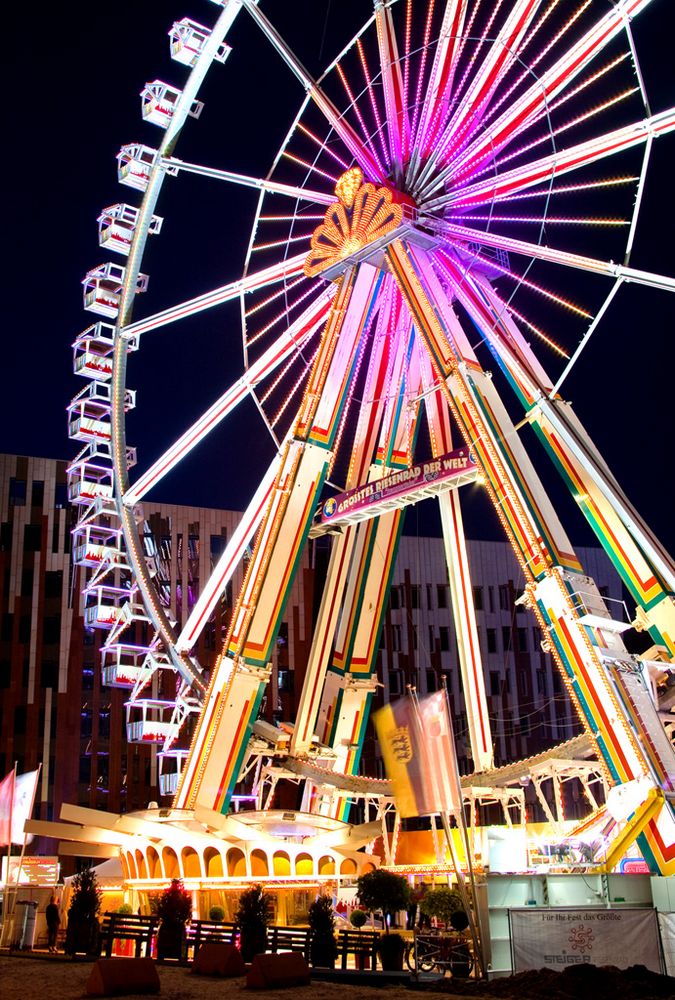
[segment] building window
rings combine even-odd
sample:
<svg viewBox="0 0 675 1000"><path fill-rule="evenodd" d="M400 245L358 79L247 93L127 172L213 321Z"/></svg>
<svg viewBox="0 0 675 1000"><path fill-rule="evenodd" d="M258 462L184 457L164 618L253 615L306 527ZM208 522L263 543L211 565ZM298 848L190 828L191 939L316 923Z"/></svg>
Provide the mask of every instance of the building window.
<svg viewBox="0 0 675 1000"><path fill-rule="evenodd" d="M3 522L0 526L0 551L6 552L10 552L12 547L12 535L11 524L8 522Z"/></svg>
<svg viewBox="0 0 675 1000"><path fill-rule="evenodd" d="M401 601L400 586L392 586L390 593L390 605L392 610L399 610L401 606Z"/></svg>
<svg viewBox="0 0 675 1000"><path fill-rule="evenodd" d="M294 671L287 669L279 669L277 677L278 683L278 690L293 694L294 690Z"/></svg>
<svg viewBox="0 0 675 1000"><path fill-rule="evenodd" d="M54 505L56 509L61 509L66 508L68 502L67 491L67 483L56 482L55 487L55 498Z"/></svg>
<svg viewBox="0 0 675 1000"><path fill-rule="evenodd" d="M14 735L25 735L26 731L27 715L27 709L25 705L18 705L14 711Z"/></svg>
<svg viewBox="0 0 675 1000"><path fill-rule="evenodd" d="M24 552L39 552L41 547L42 529L40 524L28 524L24 526Z"/></svg>
<svg viewBox="0 0 675 1000"><path fill-rule="evenodd" d="M495 628L488 628L486 633L487 637L487 653L497 653L497 633Z"/></svg>
<svg viewBox="0 0 675 1000"><path fill-rule="evenodd" d="M19 643L26 644L30 642L31 620L31 615L21 615L19 620L18 639Z"/></svg>
<svg viewBox="0 0 675 1000"><path fill-rule="evenodd" d="M60 641L61 625L61 621L60 614L56 616L46 616L43 621L43 644L56 644Z"/></svg>
<svg viewBox="0 0 675 1000"><path fill-rule="evenodd" d="M427 692L431 693L436 691L438 687L437 678L435 671L431 669L427 669L426 674L426 678Z"/></svg>
<svg viewBox="0 0 675 1000"><path fill-rule="evenodd" d="M426 585L427 599L427 608L432 610L433 606L432 586L429 584Z"/></svg>
<svg viewBox="0 0 675 1000"><path fill-rule="evenodd" d="M499 602L500 610L504 611L508 611L510 607L510 589L508 585L504 584L499 586Z"/></svg>
<svg viewBox="0 0 675 1000"><path fill-rule="evenodd" d="M34 571L32 567L27 567L22 570L21 585L21 589L20 596L32 598L33 592Z"/></svg>
<svg viewBox="0 0 675 1000"><path fill-rule="evenodd" d="M507 626L502 626L502 645L504 652L511 651L512 645L512 637L511 628Z"/></svg>
<svg viewBox="0 0 675 1000"><path fill-rule="evenodd" d="M440 626L439 630L440 646L440 652L446 652L450 651L450 631L448 626Z"/></svg>
<svg viewBox="0 0 675 1000"><path fill-rule="evenodd" d="M10 478L9 495L9 506L25 506L26 502L26 491L27 485L25 480Z"/></svg>
<svg viewBox="0 0 675 1000"><path fill-rule="evenodd" d="M439 609L444 609L448 607L447 592L447 585L443 584L439 584L437 587L437 605Z"/></svg>
<svg viewBox="0 0 675 1000"><path fill-rule="evenodd" d="M389 671L388 677L389 683L389 690L390 696L401 696L403 689L402 671L395 669Z"/></svg>
<svg viewBox="0 0 675 1000"><path fill-rule="evenodd" d="M56 598L60 599L62 595L62 589L63 575L62 571L48 571L45 573L44 598Z"/></svg>
<svg viewBox="0 0 675 1000"><path fill-rule="evenodd" d="M490 695L493 696L499 696L501 692L500 674L496 671L490 671L489 675Z"/></svg>
<svg viewBox="0 0 675 1000"><path fill-rule="evenodd" d="M495 612L495 606L494 587L489 585L488 590L488 607L490 612Z"/></svg>
<svg viewBox="0 0 675 1000"><path fill-rule="evenodd" d="M44 481L32 481L31 500L31 506L43 508L44 498Z"/></svg>
<svg viewBox="0 0 675 1000"><path fill-rule="evenodd" d="M545 696L547 692L546 689L546 676L544 670L539 670L536 672L537 686L537 690L538 694Z"/></svg>
<svg viewBox="0 0 675 1000"><path fill-rule="evenodd" d="M483 590L482 586L473 586L473 601L475 610L483 610Z"/></svg>
<svg viewBox="0 0 675 1000"><path fill-rule="evenodd" d="M14 617L14 613L6 613L0 617L0 640L4 642L11 642L12 638Z"/></svg>
<svg viewBox="0 0 675 1000"><path fill-rule="evenodd" d="M392 650L396 652L401 651L401 625L392 625Z"/></svg>
<svg viewBox="0 0 675 1000"><path fill-rule="evenodd" d="M58 661L53 659L43 660L41 664L41 679L40 683L42 688L58 688Z"/></svg>
<svg viewBox="0 0 675 1000"><path fill-rule="evenodd" d="M420 609L420 585L411 585L411 609Z"/></svg>
<svg viewBox="0 0 675 1000"><path fill-rule="evenodd" d="M518 650L521 652L526 652L528 648L527 635L527 628L523 627L519 627L517 630L517 634Z"/></svg>

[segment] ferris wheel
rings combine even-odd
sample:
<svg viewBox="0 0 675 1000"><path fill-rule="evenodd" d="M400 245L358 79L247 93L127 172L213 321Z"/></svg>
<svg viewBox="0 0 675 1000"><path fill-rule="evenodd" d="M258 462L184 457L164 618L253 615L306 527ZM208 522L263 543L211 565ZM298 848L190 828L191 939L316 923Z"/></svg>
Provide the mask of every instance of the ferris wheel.
<svg viewBox="0 0 675 1000"><path fill-rule="evenodd" d="M71 436L84 445L70 469L71 495L82 511L75 533L75 558L92 571L87 587L87 623L110 630L103 655L109 681L133 688L130 703L168 751L189 715L198 718L176 791L175 806L225 811L242 770L270 669L272 649L302 550L310 534L330 533L331 555L305 682L288 750L288 768L307 778L307 803L338 816L345 805L317 792L321 765L345 777L356 775L374 686L378 642L405 506L432 494L439 502L474 762L480 770L492 765L489 723L464 537L460 486L478 482L488 497L523 569L525 595L612 784L647 779L651 795L643 836L645 857L662 874L675 871L675 825L667 793L675 779L675 754L644 680L646 670L624 649L622 629L581 564L535 467L548 454L621 576L660 656L675 657L675 571L672 560L634 509L562 394L572 370L630 283L672 293L675 278L633 267L631 257L654 143L675 128L675 109L650 110L630 26L650 0L573 4L557 0L375 1L363 25L319 78L313 78L255 0L214 0L222 9L212 29L185 18L170 30L172 55L190 71L180 87L156 79L142 91L143 117L164 131L160 145L128 144L118 154L119 181L142 193L141 205L113 204L98 218L102 245L128 259L95 267L85 278L85 306L113 321L88 328L75 342L75 369L89 380L71 405ZM246 400L253 400L274 455L209 581L179 624L171 621L156 584L158 558L143 531L142 500ZM301 85L305 95L266 176L249 176L217 165L186 162L173 153L187 117L200 117L199 89L213 61L226 62L242 17L257 25L265 59L276 56ZM126 415L135 407L132 352L145 349L147 333L234 301L240 305L242 371L152 463L130 477L137 456L127 442ZM242 274L205 293L136 319L135 299L149 281L141 269L147 240L163 227L155 211L166 176L255 189L259 192ZM245 555L246 568L227 638L207 688L193 653L197 639ZM180 677L171 705L146 697L151 676L165 668ZM136 619L152 624L154 642L143 651L124 643L124 628Z"/></svg>

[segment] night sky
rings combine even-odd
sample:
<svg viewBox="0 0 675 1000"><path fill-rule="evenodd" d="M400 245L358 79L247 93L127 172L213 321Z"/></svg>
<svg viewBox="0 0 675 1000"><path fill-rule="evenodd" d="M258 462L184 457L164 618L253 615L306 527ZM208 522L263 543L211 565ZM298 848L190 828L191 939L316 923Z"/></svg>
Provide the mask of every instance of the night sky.
<svg viewBox="0 0 675 1000"><path fill-rule="evenodd" d="M85 382L73 376L71 345L77 334L99 318L82 310L81 280L88 269L108 259L124 260L97 247L96 218L103 207L119 201L139 204L139 194L117 184L115 156L121 145L135 141L157 146L160 131L141 120L139 90L155 77L180 85L187 71L170 60L167 33L173 21L185 16L209 25L219 12L211 2L119 0L113 5L89 4L81 14L73 4L45 5L46 13L13 14L5 45L5 172L3 216L6 237L0 449L5 452L69 459L78 447L67 439L65 406ZM675 547L672 419L675 295L635 287L623 290L564 390L632 501L672 552ZM206 107L200 120L186 125L176 155L264 177L303 96L299 87L243 12L229 39L235 50L225 66L213 66L200 96ZM180 199L171 200L171 179L165 184L158 212L165 217L163 232L150 243L143 269L150 274L150 289L137 315L143 315L233 279L240 273L257 195L238 189L181 180ZM129 421L130 442L138 445L143 467L226 386L240 369L241 350L236 311L225 311L144 336L156 338L131 380L151 417ZM272 444L251 406L241 408L207 454L195 455L152 499L207 506L242 507L272 455ZM371 12L370 0L265 0L261 5L312 73L317 75ZM675 275L673 184L675 136L656 141L632 266ZM655 0L635 22L637 45L653 113L675 105L671 44L672 0ZM469 525L472 535L482 534L478 519ZM546 478L562 498L561 481Z"/></svg>

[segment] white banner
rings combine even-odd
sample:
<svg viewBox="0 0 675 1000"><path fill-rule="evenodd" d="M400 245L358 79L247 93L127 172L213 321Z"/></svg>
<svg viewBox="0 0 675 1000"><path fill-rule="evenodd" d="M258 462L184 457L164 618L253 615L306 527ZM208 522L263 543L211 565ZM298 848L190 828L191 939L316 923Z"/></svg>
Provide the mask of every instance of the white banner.
<svg viewBox="0 0 675 1000"><path fill-rule="evenodd" d="M667 975L671 976L675 976L675 913L669 912L661 912L659 915L659 921Z"/></svg>
<svg viewBox="0 0 675 1000"><path fill-rule="evenodd" d="M596 966L613 965L619 968L640 964L657 973L663 973L656 911L652 909L546 908L510 909L511 936L514 960L514 972L547 967L560 971L568 965L589 963Z"/></svg>

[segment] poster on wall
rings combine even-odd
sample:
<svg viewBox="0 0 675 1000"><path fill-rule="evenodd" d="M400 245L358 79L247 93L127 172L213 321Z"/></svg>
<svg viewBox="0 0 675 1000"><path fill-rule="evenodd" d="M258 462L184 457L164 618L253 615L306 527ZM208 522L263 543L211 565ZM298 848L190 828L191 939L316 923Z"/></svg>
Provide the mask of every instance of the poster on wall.
<svg viewBox="0 0 675 1000"><path fill-rule="evenodd" d="M564 908L554 909L524 908L509 910L514 972L547 967L560 971L567 966L577 964L612 965L622 969L640 963L656 973L663 973L662 959L656 910L650 909L635 909Z"/></svg>

